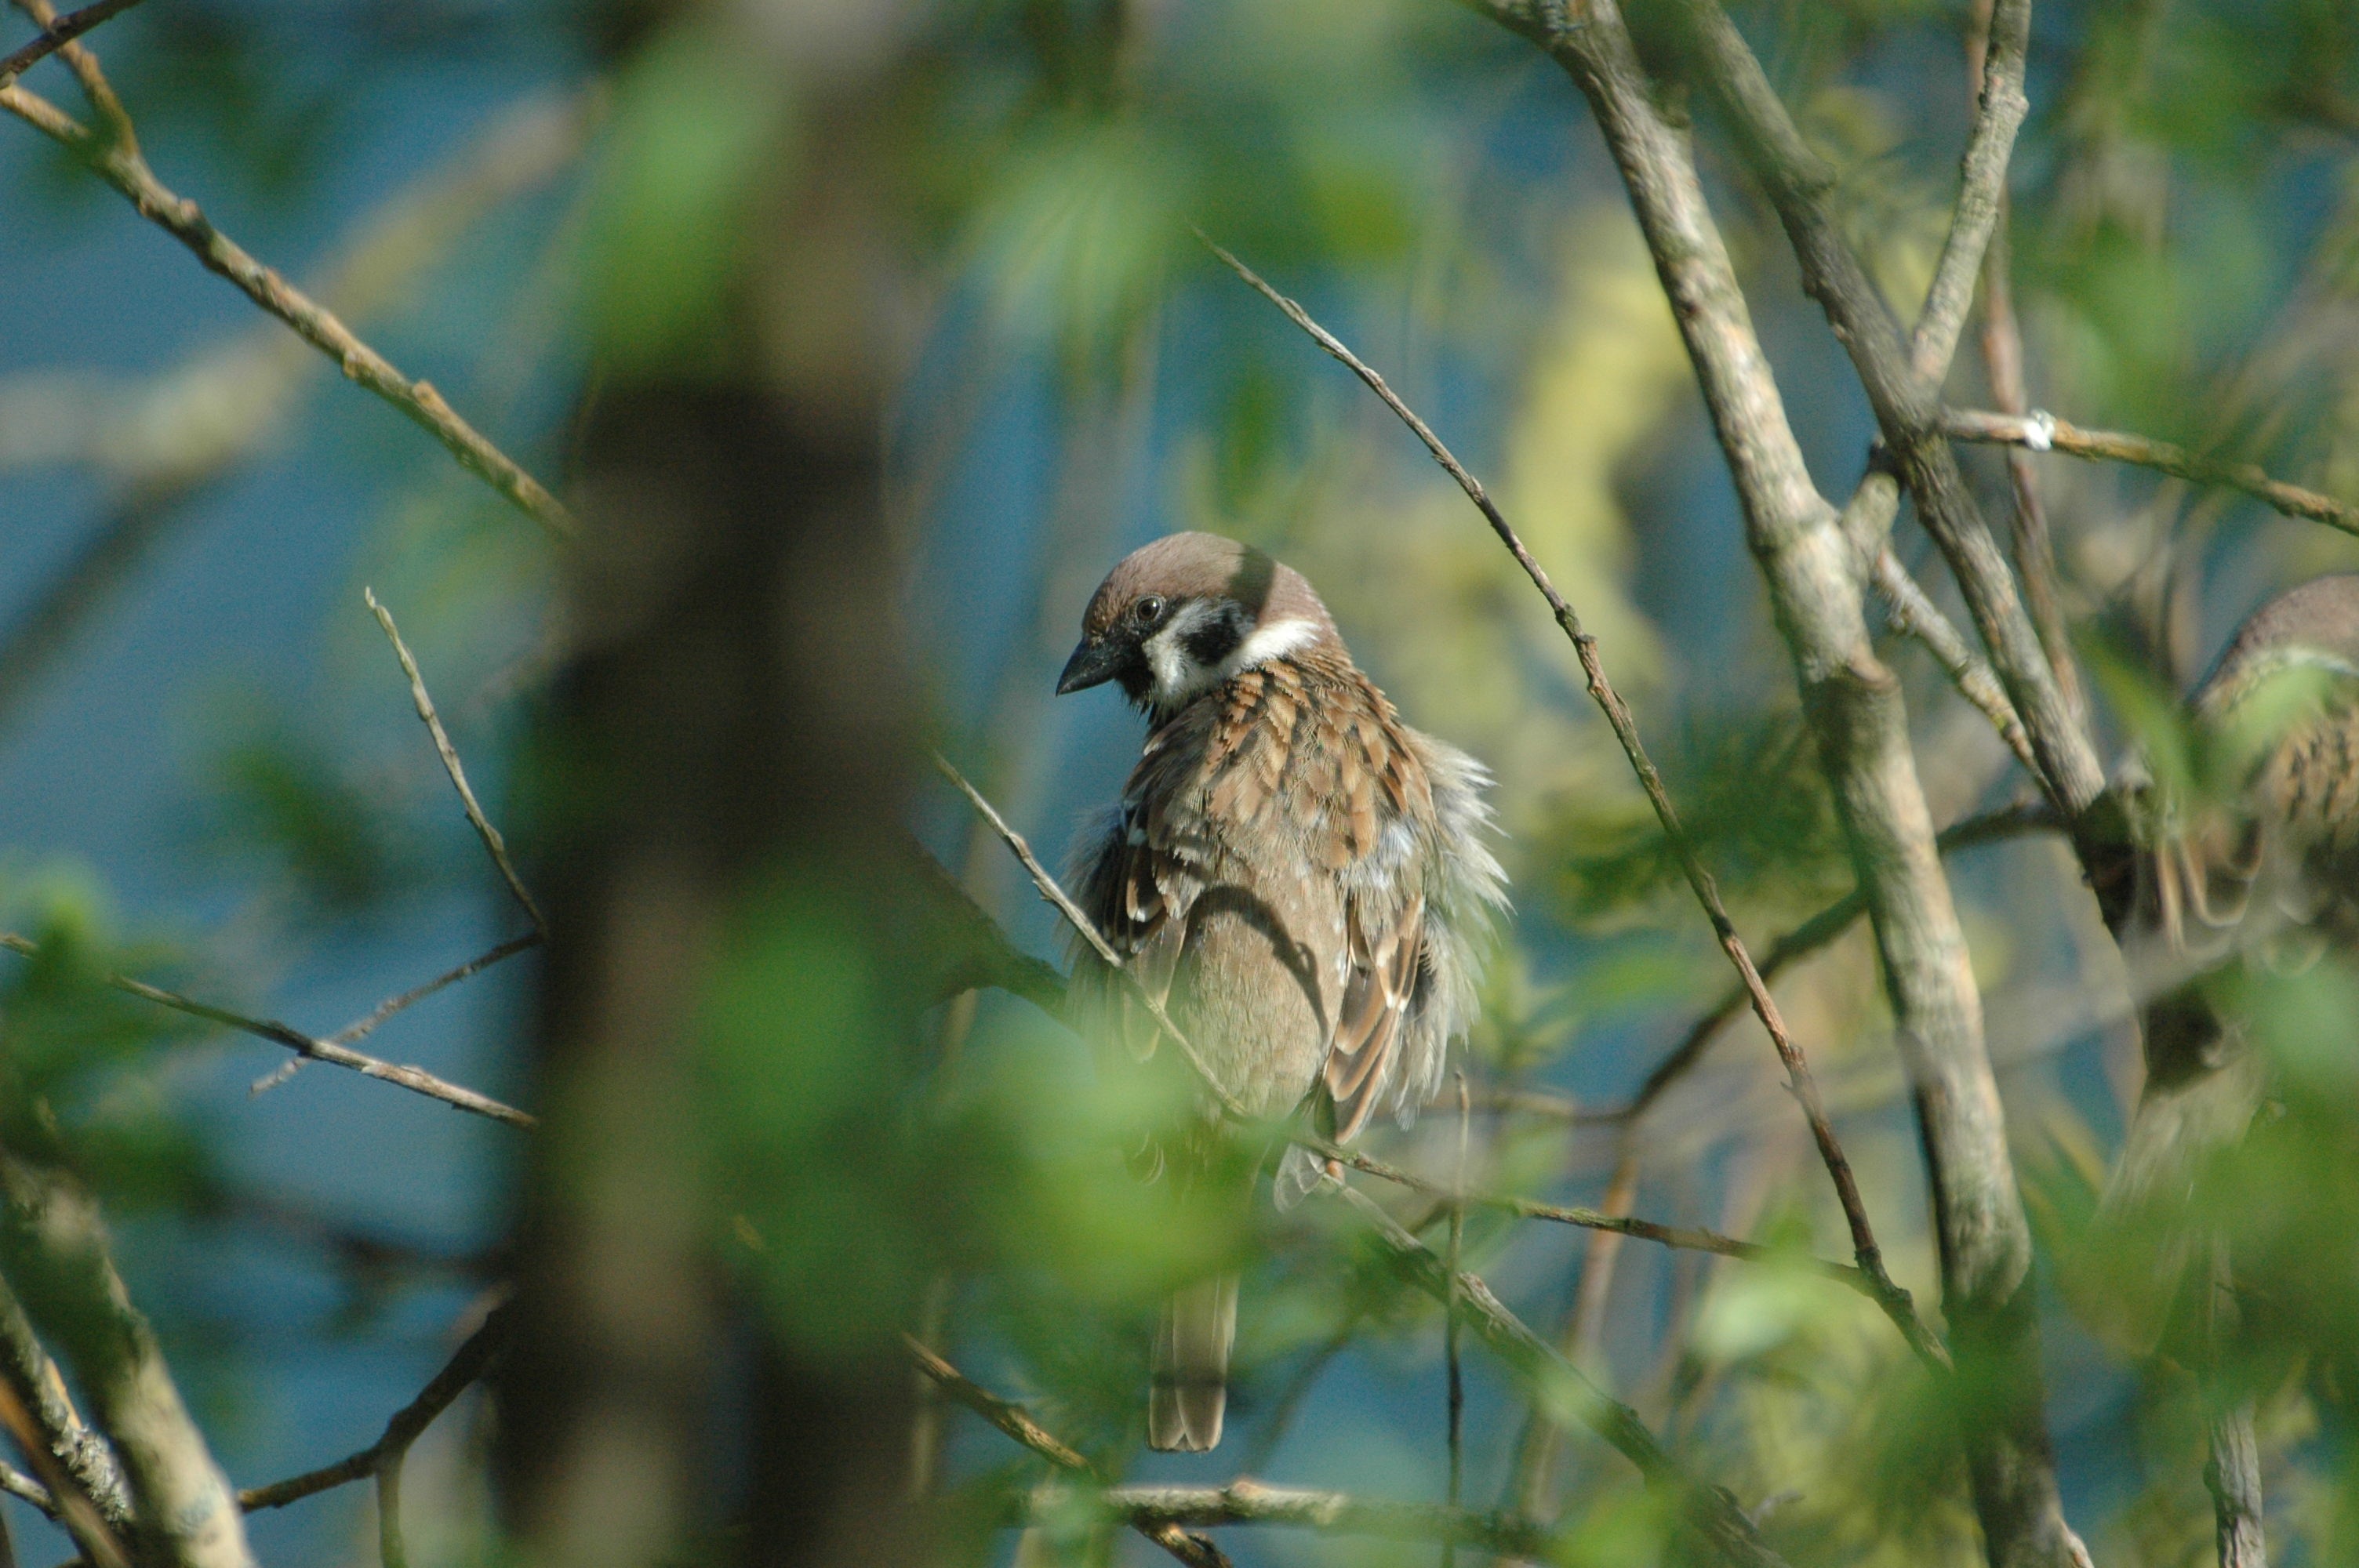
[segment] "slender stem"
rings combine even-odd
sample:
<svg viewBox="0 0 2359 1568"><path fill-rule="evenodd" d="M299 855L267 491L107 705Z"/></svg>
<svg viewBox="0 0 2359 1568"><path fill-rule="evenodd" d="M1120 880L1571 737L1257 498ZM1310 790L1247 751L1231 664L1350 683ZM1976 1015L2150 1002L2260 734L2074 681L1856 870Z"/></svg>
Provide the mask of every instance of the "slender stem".
<svg viewBox="0 0 2359 1568"><path fill-rule="evenodd" d="M277 1021L250 1018L128 977L112 974L102 978L107 986L156 1004L287 1047L308 1058L322 1061L397 1086L473 1113L526 1129L538 1124L531 1115L412 1065L389 1063L328 1040L314 1038ZM0 946L29 958L40 956L39 945L17 934L0 931Z"/></svg>
<svg viewBox="0 0 2359 1568"><path fill-rule="evenodd" d="M939 752L932 757L938 770L961 792L1023 865L1039 893L1089 945L1094 953L1133 989L1164 1034L1174 1042L1222 1107L1233 1119L1253 1120L1243 1106L1211 1070L1199 1050L1169 1018L1162 1000L1146 987L1038 860L1025 838L1013 828L984 795Z"/></svg>
<svg viewBox="0 0 2359 1568"><path fill-rule="evenodd" d="M2038 409L2022 416L1978 410L1944 409L1940 421L1943 434L1954 439L2066 454L2089 460L2103 460L2149 468L2193 482L2235 489L2288 515L2321 523L2346 533L2359 534L2359 508L2316 492L2275 480L2257 465L2210 458L2174 444L2133 434L2079 427Z"/></svg>
<svg viewBox="0 0 2359 1568"><path fill-rule="evenodd" d="M416 1398L391 1417L377 1442L332 1465L237 1494L239 1508L247 1512L277 1508L356 1480L381 1475L387 1465L397 1466L418 1439L465 1390L494 1368L507 1346L514 1327L509 1307L505 1303L494 1308ZM380 1490L381 1508L387 1499ZM397 1505L397 1479L393 1502Z"/></svg>
<svg viewBox="0 0 2359 1568"><path fill-rule="evenodd" d="M949 1398L975 1412L998 1430L1062 1470L1095 1480L1103 1479L1088 1459L1038 1425L1022 1406L998 1397L965 1377L956 1368L914 1337L904 1334L904 1343L919 1370ZM1211 1541L1183 1530L1181 1519L1141 1516L1127 1522L1177 1559L1196 1568L1233 1568L1226 1555Z"/></svg>
<svg viewBox="0 0 2359 1568"><path fill-rule="evenodd" d="M1546 1414L1561 1423L1585 1426L1634 1463L1649 1487L1667 1494L1687 1522L1724 1561L1752 1568L1782 1568L1782 1560L1767 1545L1730 1494L1691 1476L1629 1408L1613 1400L1499 1303L1479 1274L1450 1274L1442 1260L1365 1195L1347 1184L1340 1195L1367 1219L1397 1273L1438 1301L1459 1300L1468 1327L1527 1388ZM1508 1549L1528 1555L1547 1556L1543 1542Z"/></svg>
<svg viewBox="0 0 2359 1568"><path fill-rule="evenodd" d="M502 837L487 818L471 787L460 758L439 717L412 654L401 637L390 612L377 600L372 589L364 587L364 599L392 646L408 683L415 708L421 721L427 726L440 761L461 799L464 813L516 900L526 912L537 933L547 935L547 922L513 864Z"/></svg>
<svg viewBox="0 0 2359 1568"><path fill-rule="evenodd" d="M1444 1307L1444 1332L1448 1471L1446 1502L1453 1509L1459 1507L1462 1491L1464 1392L1459 1345L1461 1325L1455 1282L1459 1273L1463 1245L1465 1198L1472 1111L1463 1068L1454 1073L1458 1115L1458 1135L1452 1198L1450 1204L1446 1265L1452 1287ZM1440 1556L1441 1568L1455 1568L1457 1541L1445 1540Z"/></svg>
<svg viewBox="0 0 2359 1568"><path fill-rule="evenodd" d="M188 247L208 269L219 274L336 362L346 376L394 406L440 442L461 465L554 534L569 539L578 531L571 514L541 483L455 412L429 383L410 380L329 311L217 230L198 205L164 186L129 140L96 134L19 84L0 88L0 105L77 153L98 176L133 202L138 211Z"/></svg>
<svg viewBox="0 0 2359 1568"><path fill-rule="evenodd" d="M41 35L0 59L0 89L12 85L25 70L93 27L140 3L140 0L100 0L96 3L42 24Z"/></svg>
<svg viewBox="0 0 2359 1568"><path fill-rule="evenodd" d="M1915 1343L1930 1341L1905 1291L1890 1281L1854 1172L1830 1121L1806 1056L1787 1029L1782 1015L1736 929L1710 871L1704 867L1636 731L1634 718L1604 673L1596 643L1482 486L1417 414L1394 393L1382 376L1312 319L1298 303L1281 294L1236 257L1199 232L1199 238L1237 276L1278 308L1331 355L1353 372L1408 427L1465 492L1542 595L1574 649L1590 695L1603 713L1729 962L1734 967L1785 1069L1838 1195L1861 1269L1875 1284L1884 1308Z"/></svg>
<svg viewBox="0 0 2359 1568"><path fill-rule="evenodd" d="M2023 726L1996 676L1935 605L1887 545L1879 550L1874 564L1874 581L1886 601L1889 624L1899 633L1916 638L1930 652L1962 696L1987 718L2009 749L2035 781L2042 775Z"/></svg>

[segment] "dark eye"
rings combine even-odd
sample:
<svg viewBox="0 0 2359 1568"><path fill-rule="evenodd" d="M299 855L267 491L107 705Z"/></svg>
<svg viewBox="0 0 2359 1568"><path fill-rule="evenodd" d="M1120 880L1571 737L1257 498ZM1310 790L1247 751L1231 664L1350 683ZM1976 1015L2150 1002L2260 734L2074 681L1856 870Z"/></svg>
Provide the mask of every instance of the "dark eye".
<svg viewBox="0 0 2359 1568"><path fill-rule="evenodd" d="M1161 596L1147 595L1134 602L1133 613L1136 621L1143 625L1151 625L1161 618L1167 604Z"/></svg>

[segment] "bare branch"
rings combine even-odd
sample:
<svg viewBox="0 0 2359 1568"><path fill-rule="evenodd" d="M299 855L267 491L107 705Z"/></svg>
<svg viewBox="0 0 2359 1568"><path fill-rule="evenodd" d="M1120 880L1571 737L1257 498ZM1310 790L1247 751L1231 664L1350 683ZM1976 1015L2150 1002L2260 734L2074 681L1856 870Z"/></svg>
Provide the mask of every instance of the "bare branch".
<svg viewBox="0 0 2359 1568"><path fill-rule="evenodd" d="M1458 1302L1468 1326L1527 1387L1543 1411L1560 1424L1585 1426L1634 1463L1649 1486L1668 1494L1684 1520L1725 1561L1751 1568L1782 1568L1782 1560L1767 1545L1729 1493L1694 1478L1658 1441L1632 1410L1612 1400L1497 1301L1481 1276L1466 1271L1451 1277L1440 1259L1365 1195L1346 1184L1341 1195L1368 1219L1397 1273L1440 1303Z"/></svg>
<svg viewBox="0 0 2359 1568"><path fill-rule="evenodd" d="M364 600L390 643L407 678L419 717L427 727L446 772L461 799L466 816L516 900L526 912L537 933L546 937L548 923L512 863L502 836L484 815L467 780L461 760L444 728L424 684L417 663L399 633L390 612L378 601L371 589L364 587Z"/></svg>
<svg viewBox="0 0 2359 1568"><path fill-rule="evenodd" d="M2093 461L2104 460L2150 468L2192 482L2232 488L2258 499L2283 514L2327 524L2345 533L2359 535L2359 508L2316 492L2275 480L2256 465L2209 458L2173 444L2132 434L2082 427L2037 409L2024 417L1977 410L1944 409L1940 419L1941 432L1954 439L2063 453Z"/></svg>
<svg viewBox="0 0 2359 1568"><path fill-rule="evenodd" d="M1577 19L1560 5L1487 0L1479 6L1549 51L1588 97L1638 217L1736 484L1750 546L1761 565L1857 869L1919 1111L1943 1263L1945 1303L1975 1388L1991 1393L1967 1411L1965 1453L1992 1560L2009 1568L2068 1562L2077 1543L2062 1519L2044 1424L2029 1231L2006 1148L2003 1111L1984 1035L1981 999L1917 772L1899 681L1874 653L1860 589L1871 555L1810 482L1681 127L1668 120L1614 0L1583 0ZM2043 765L2044 781L2074 825L2104 786L2086 737L2071 722L1995 546L1967 528L1971 505L1946 443L1930 427L1938 402L1916 374L1898 331L1815 201L1832 176L1814 158L1808 178L1772 188L1814 287L1848 265L1838 319L1901 468L1949 554ZM1738 40L1705 50L1722 79L1745 68L1770 106L1751 116L1782 131L1776 164L1807 152ZM1688 0L1701 30L1734 34L1716 11Z"/></svg>
<svg viewBox="0 0 2359 1568"><path fill-rule="evenodd" d="M109 987L172 1010L211 1022L288 1048L305 1057L332 1064L403 1087L467 1111L527 1129L538 1124L534 1117L477 1092L449 1082L415 1065L391 1064L328 1040L314 1038L277 1021L253 1019L128 977L110 975L102 978ZM39 945L16 933L0 932L0 946L31 958L39 956Z"/></svg>
<svg viewBox="0 0 2359 1568"><path fill-rule="evenodd" d="M77 1494L89 1499L108 1527L120 1530L128 1526L132 1518L128 1490L114 1454L105 1440L89 1428L72 1404L58 1368L41 1344L20 1300L0 1281L0 1383L13 1393L30 1421L37 1442L50 1462L27 1446L26 1456L41 1472L54 1497L70 1499ZM56 1485L60 1472L69 1484Z"/></svg>
<svg viewBox="0 0 2359 1568"><path fill-rule="evenodd" d="M238 1507L247 1512L278 1508L359 1479L382 1476L387 1468L396 1468L421 1434L471 1386L491 1370L506 1349L512 1334L513 1319L505 1301L491 1311L418 1396L391 1417L377 1442L337 1463L237 1495Z"/></svg>
<svg viewBox="0 0 2359 1568"><path fill-rule="evenodd" d="M52 20L43 20L40 36L0 59L0 90L13 84L25 70L95 27L140 3L140 0L99 0L93 4Z"/></svg>
<svg viewBox="0 0 2359 1568"><path fill-rule="evenodd" d="M1935 605L1887 545L1879 549L1874 564L1874 581L1886 600L1888 622L1897 633L1917 639L1930 651L1962 695L1988 719L2006 745L2035 780L2041 774L2022 724L1996 676Z"/></svg>
<svg viewBox="0 0 2359 1568"><path fill-rule="evenodd" d="M14 1387L0 1380L0 1426L5 1426L27 1459L45 1479L39 1484L9 1469L5 1488L26 1498L59 1523L80 1548L83 1560L98 1568L130 1568L127 1554L117 1538L116 1528L130 1521L107 1519L50 1449L25 1400Z"/></svg>
<svg viewBox="0 0 2359 1568"><path fill-rule="evenodd" d="M1803 138L1739 33L1714 0L1680 0L1676 8L1686 27L1702 78L1734 127L1741 155L1770 196L1801 265L1805 290L1821 304L1851 358L1928 532L1946 557L2041 764L2040 779L2074 823L2104 795L2104 777L2088 737L2064 698L2006 563L1941 434L1939 398L1822 199L1835 182L1834 173Z"/></svg>
<svg viewBox="0 0 2359 1568"><path fill-rule="evenodd" d="M1692 1024L1680 1042L1648 1076L1628 1104L1618 1111L1586 1114L1600 1121L1627 1121L1642 1116L1700 1060L1706 1046L1742 1008L1745 999L1742 988L1733 988ZM1767 978L1835 941L1866 911L1864 898L1856 891L1832 903L1776 940L1761 966ZM1958 822L1937 836L1937 849L1944 853L2029 832L2055 830L2061 825L2053 811L2042 805L2006 806Z"/></svg>
<svg viewBox="0 0 2359 1568"><path fill-rule="evenodd" d="M1019 1404L997 1397L963 1376L956 1368L912 1336L904 1334L904 1343L919 1371L951 1399L980 1415L993 1426L1061 1469L1095 1479L1102 1479L1095 1467L1082 1455L1040 1427ZM1125 1520L1179 1560L1198 1568L1232 1568L1228 1558L1212 1541L1187 1531L1177 1519L1155 1519L1143 1516Z"/></svg>
<svg viewBox="0 0 2359 1568"><path fill-rule="evenodd" d="M1259 1525L1301 1528L1323 1532L1464 1545L1504 1555L1544 1558L1563 1546L1555 1534L1531 1520L1508 1514L1478 1512L1449 1505L1366 1499L1342 1493L1270 1485L1241 1477L1220 1487L1136 1485L1108 1488L1098 1500L1116 1518L1143 1530L1154 1525ZM1060 1487L1037 1493L1032 1505L1035 1515L1054 1515L1067 1499Z"/></svg>
<svg viewBox="0 0 2359 1568"><path fill-rule="evenodd" d="M1977 276L2004 211L2006 177L2017 135L2028 108L2024 84L2031 8L2029 0L1997 0L1991 11L1976 118L1962 158L1961 189L1936 270L1911 338L1911 362L1916 373L1937 385L1949 368L1973 300Z"/></svg>
<svg viewBox="0 0 2359 1568"><path fill-rule="evenodd" d="M429 383L409 380L336 317L218 231L197 205L161 184L132 142L96 134L19 84L0 88L0 105L68 147L150 220L185 244L207 268L224 277L337 363L347 377L393 405L439 440L463 467L560 537L571 538L577 530L570 513L544 486L457 414Z"/></svg>
<svg viewBox="0 0 2359 1568"><path fill-rule="evenodd" d="M1303 309L1200 232L1199 237L1228 266L1363 381L1411 430L1467 494L1542 595L1574 648L1590 695L1603 713L1727 958L1735 970L1786 1070L1845 1216L1860 1267L1876 1285L1881 1303L1913 1343L1930 1342L1905 1291L1890 1281L1854 1173L1827 1115L1806 1056L1786 1029L1782 1015L1730 917L1711 872L1703 866L1636 731L1634 719L1604 673L1593 639L1477 481L1380 376Z"/></svg>
<svg viewBox="0 0 2359 1568"><path fill-rule="evenodd" d="M503 943L490 950L407 991L386 1000L367 1014L325 1038L332 1045L349 1045L365 1036L396 1014L451 986L520 953L542 945L546 939L538 930ZM291 1078L310 1057L298 1054L255 1080L249 1087L250 1096L265 1093Z"/></svg>
<svg viewBox="0 0 2359 1568"><path fill-rule="evenodd" d="M38 1323L59 1344L119 1454L130 1493L142 1554L178 1568L252 1568L253 1561L234 1496L182 1401L148 1324L132 1304L110 1258L95 1201L60 1173L36 1168L12 1152L0 1152L0 1186L5 1186L7 1213L0 1230L0 1260Z"/></svg>
<svg viewBox="0 0 2359 1568"><path fill-rule="evenodd" d="M1050 903L1109 968L1122 977L1168 1038L1171 1038L1227 1114L1239 1120L1254 1120L1234 1096L1214 1076L1196 1047L1170 1019L1162 1001L1149 991L1033 853L1027 842L1008 825L992 804L938 752L932 757L937 769L960 791L1016 857L1044 900Z"/></svg>

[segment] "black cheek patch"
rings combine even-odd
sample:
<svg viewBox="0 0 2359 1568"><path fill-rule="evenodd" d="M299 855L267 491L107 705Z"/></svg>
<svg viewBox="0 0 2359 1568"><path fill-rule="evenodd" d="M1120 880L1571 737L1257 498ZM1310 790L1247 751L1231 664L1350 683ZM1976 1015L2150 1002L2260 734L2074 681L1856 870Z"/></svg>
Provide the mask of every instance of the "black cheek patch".
<svg viewBox="0 0 2359 1568"><path fill-rule="evenodd" d="M1181 640L1184 650L1191 662L1200 667L1208 669L1217 666L1233 654L1244 639L1245 633L1238 612L1232 607L1214 619L1190 632Z"/></svg>

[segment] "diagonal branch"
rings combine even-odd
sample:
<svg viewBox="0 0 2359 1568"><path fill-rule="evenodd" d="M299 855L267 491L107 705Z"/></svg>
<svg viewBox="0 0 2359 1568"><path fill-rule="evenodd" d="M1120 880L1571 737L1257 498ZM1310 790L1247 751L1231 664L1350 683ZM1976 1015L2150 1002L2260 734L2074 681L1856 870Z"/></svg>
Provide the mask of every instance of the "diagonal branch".
<svg viewBox="0 0 2359 1568"><path fill-rule="evenodd" d="M184 1404L148 1324L132 1304L113 1263L95 1201L62 1173L35 1167L13 1151L0 1151L0 1190L5 1190L6 1214L0 1227L0 1264L39 1326L53 1337L91 1400L98 1426L111 1437L128 1483L140 1558L175 1568L254 1568L241 1518L226 1481Z"/></svg>
<svg viewBox="0 0 2359 1568"><path fill-rule="evenodd" d="M464 1110L526 1129L538 1125L535 1117L479 1093L449 1082L417 1066L389 1063L332 1041L315 1038L276 1021L256 1019L219 1008L129 977L110 974L103 979L111 988L185 1014L205 1020L286 1047L307 1058L327 1062L406 1088ZM18 934L0 931L0 946L31 958L40 955L39 945Z"/></svg>
<svg viewBox="0 0 2359 1568"><path fill-rule="evenodd" d="M0 90L13 84L25 70L95 27L140 3L140 0L101 0L60 17L41 19L41 33L35 38L0 60Z"/></svg>
<svg viewBox="0 0 2359 1568"><path fill-rule="evenodd" d="M1752 1568L1781 1568L1782 1560L1766 1544L1731 1495L1690 1475L1630 1408L1613 1400L1499 1303L1479 1274L1450 1274L1441 1260L1375 1202L1347 1184L1341 1195L1368 1220L1397 1274L1447 1306L1454 1301L1467 1326L1529 1389L1542 1411L1560 1424L1586 1426L1634 1464L1650 1487L1669 1494L1682 1518L1724 1561Z"/></svg>
<svg viewBox="0 0 2359 1568"><path fill-rule="evenodd" d="M1681 866L1682 871L1780 1059L1844 1212L1860 1269L1877 1289L1879 1303L1913 1344L1930 1343L1906 1291L1890 1281L1851 1165L1832 1129L1806 1056L1787 1030L1781 1013L1725 907L1711 872L1703 866L1644 746L1628 708L1607 678L1592 636L1481 485L1418 415L1397 396L1381 376L1306 312L1220 246L1204 238L1214 254L1366 384L1410 429L1466 493L1544 598L1575 651L1590 695L1603 711Z"/></svg>
<svg viewBox="0 0 2359 1568"><path fill-rule="evenodd" d="M463 467L554 534L570 538L577 531L570 513L543 485L455 412L429 384L409 379L330 312L216 229L197 204L162 185L130 139L96 133L20 85L0 87L0 107L8 110L68 147L139 211L190 250L206 267L231 281L253 300L335 362L348 377L391 404L438 439Z"/></svg>
<svg viewBox="0 0 2359 1568"><path fill-rule="evenodd" d="M1981 1396L1959 1406L1965 1452L1990 1557L2004 1568L2070 1563L2079 1545L2063 1519L2045 1428L2029 1230L2014 1173L1967 947L1919 780L1899 681L1877 657L1867 631L1861 568L1872 556L1810 481L1681 126L1669 120L1614 0L1582 0L1575 16L1562 4L1473 0L1478 7L1549 51L1587 97L1636 212L1734 478L1751 548L1760 565L1859 874L1917 1106L1940 1249L1946 1305L1963 1381ZM2073 825L2103 784L2085 738L2062 719L2053 679L1986 532L1962 578L2048 779ZM1884 377L1872 391L1880 414L1921 414L1934 401L1915 375L1898 331L1818 213L1821 234L1796 218L1788 232L1831 242L1861 286L1875 354L1847 345ZM1953 459L1937 433L1912 445L1893 438L1897 418L1885 427L1932 528L1960 520L1935 503L1965 500ZM1832 175L1814 163L1815 186L1788 185L1779 205L1810 216ZM1895 383L1909 395L1906 408L1891 407ZM1950 492L1932 484L1945 462Z"/></svg>
<svg viewBox="0 0 2359 1568"><path fill-rule="evenodd" d="M1897 633L1915 638L1926 647L1962 695L1988 719L2004 741L2035 780L2041 774L2024 727L1995 675L1936 606L1887 545L1878 550L1873 567L1874 582L1886 601L1888 622Z"/></svg>
<svg viewBox="0 0 2359 1568"><path fill-rule="evenodd" d="M1043 899L1051 904L1095 954L1129 986L1165 1035L1172 1040L1227 1114L1237 1120L1255 1120L1212 1071L1198 1049L1171 1020L1164 1005L1136 975L1038 859L1024 838L1015 830L984 795L940 753L933 754L936 767L964 796L1019 860Z"/></svg>
<svg viewBox="0 0 2359 1568"><path fill-rule="evenodd" d="M994 1395L964 1376L954 1366L906 1333L903 1341L919 1371L951 1399L971 1410L1004 1433L1061 1469L1102 1482L1103 1477L1085 1457L1040 1427L1022 1406ZM1125 1520L1180 1561L1197 1568L1233 1568L1228 1558L1213 1542L1181 1528L1183 1522L1223 1523L1239 1521L1228 1519L1181 1520L1176 1518L1149 1518L1144 1512Z"/></svg>
<svg viewBox="0 0 2359 1568"><path fill-rule="evenodd" d="M243 1490L237 1496L238 1508L246 1512L279 1508L353 1481L396 1473L408 1451L431 1423L466 1390L495 1367L512 1336L513 1321L507 1303L495 1306L413 1400L392 1416L376 1442L336 1463L267 1486Z"/></svg>
<svg viewBox="0 0 2359 1568"><path fill-rule="evenodd" d="M428 729L440 759L461 800L464 813L515 899L527 914L538 934L546 938L548 923L514 866L501 834L488 820L470 786L462 762L439 717L412 654L403 640L389 611L377 600L371 589L364 588L364 600L391 644L407 678L418 715Z"/></svg>
<svg viewBox="0 0 2359 1568"><path fill-rule="evenodd" d="M1952 408L1941 411L1940 428L1950 438L2038 451L2058 451L2091 461L2109 461L2148 468L2196 483L2229 487L2258 499L2285 514L2321 523L2346 533L2359 535L2359 507L2273 478L2256 465L2211 458L2174 444L2133 434L2079 427L2038 409L2023 416Z"/></svg>
<svg viewBox="0 0 2359 1568"><path fill-rule="evenodd" d="M2041 764L2041 780L2075 827L2104 792L2104 779L2091 741L2066 701L2001 552L1973 498L1941 429L1938 392L1836 225L1824 198L1836 183L1834 172L1800 135L1744 39L1714 0L1679 0L1677 6L1699 74L1734 130L1740 154L1770 197L1800 264L1805 290L1822 306L1852 361L1927 531L1948 560ZM1993 49L1994 72L2007 51Z"/></svg>

